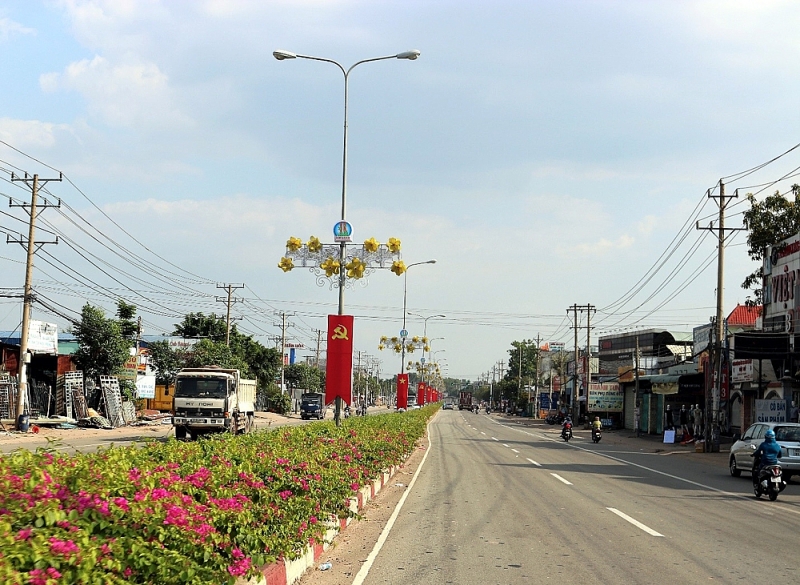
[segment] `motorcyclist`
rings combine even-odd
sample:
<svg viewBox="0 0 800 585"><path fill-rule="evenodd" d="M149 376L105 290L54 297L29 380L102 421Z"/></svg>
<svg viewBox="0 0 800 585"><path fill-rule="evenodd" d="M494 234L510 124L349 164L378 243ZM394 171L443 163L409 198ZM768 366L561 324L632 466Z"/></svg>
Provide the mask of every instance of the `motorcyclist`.
<svg viewBox="0 0 800 585"><path fill-rule="evenodd" d="M564 420L562 424L562 436L566 436L568 434L572 435L571 434L571 429L572 423L571 418L568 414ZM570 427L568 431L567 426L569 424Z"/></svg>
<svg viewBox="0 0 800 585"><path fill-rule="evenodd" d="M775 432L769 428L764 435L764 440L753 454L754 458L753 473L753 482L758 483L758 477L762 468L768 465L778 465L778 460L781 456L781 448L775 439Z"/></svg>
<svg viewBox="0 0 800 585"><path fill-rule="evenodd" d="M597 416L593 419L592 426L592 436L593 436L599 431L602 429L602 423L599 417Z"/></svg>

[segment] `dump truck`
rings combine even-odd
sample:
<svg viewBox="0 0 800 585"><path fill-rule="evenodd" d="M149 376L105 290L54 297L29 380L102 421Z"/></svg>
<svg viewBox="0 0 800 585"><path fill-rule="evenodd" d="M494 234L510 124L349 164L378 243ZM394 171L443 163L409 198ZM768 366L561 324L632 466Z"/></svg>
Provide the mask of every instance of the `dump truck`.
<svg viewBox="0 0 800 585"><path fill-rule="evenodd" d="M473 399L472 392L466 391L461 391L460 393L458 409L461 410L467 409L468 410L472 410L473 406Z"/></svg>
<svg viewBox="0 0 800 585"><path fill-rule="evenodd" d="M184 368L176 376L173 406L173 423L176 438L183 441L188 437L194 440L199 435L217 432L228 432L232 434L241 434L251 432L255 428L254 417L257 380L242 379L239 370L209 366L197 368Z"/></svg>

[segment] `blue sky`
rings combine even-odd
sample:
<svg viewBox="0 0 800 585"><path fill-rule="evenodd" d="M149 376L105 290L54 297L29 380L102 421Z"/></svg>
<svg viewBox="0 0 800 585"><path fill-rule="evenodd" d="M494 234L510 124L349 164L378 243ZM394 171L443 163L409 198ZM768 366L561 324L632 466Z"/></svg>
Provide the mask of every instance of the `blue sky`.
<svg viewBox="0 0 800 585"><path fill-rule="evenodd" d="M45 247L51 261L92 281L80 283L37 258L36 281L43 294L74 311L86 300L108 307L114 293L145 305L146 334L166 332L186 310L220 311L215 282L246 282L239 326L266 341L277 332L273 311L294 312L292 336L306 344L336 306L336 294L299 269L285 275L276 267L288 236L327 238L340 206L343 81L334 65L303 60L276 62L271 52L279 48L350 63L415 48L423 53L417 61L391 60L361 65L350 79L348 214L358 239L400 237L406 263L436 258L437 265L414 267L408 274L408 310L426 315L445 313L448 319L428 322L453 376L475 378L504 356L510 342L524 337L573 342L565 310L575 302L605 308L628 293L691 219L707 223L715 208L709 200L695 216L692 211L718 179L750 168L800 143L798 7L792 2L571 2L121 1L0 2L0 139L65 174L102 210L139 241L130 240L68 183L48 187L107 237L166 272L172 263L201 277L178 291L132 267L114 281L63 245ZM595 334L642 326L687 330L713 315L715 299L714 241L706 237L685 266L677 266L701 232L691 232L674 255L623 308L597 312ZM402 317L402 278L376 272L366 286L347 291L346 305L357 317L356 348L382 359L382 372L397 372L400 359L376 349L379 336L397 334ZM739 235L728 248L725 286L726 312L747 296L738 284L753 269ZM800 165L795 152L731 185L728 190L770 183ZM54 211L42 217L111 265L121 260ZM0 287L22 287L22 248L9 245L0 255ZM0 144L0 167L52 175L50 170ZM0 329L13 329L21 319L17 301L0 302ZM0 192L19 198L25 193L3 180ZM0 226L17 231L22 224L2 215ZM769 186L763 194L789 188L792 178ZM743 204L732 210L729 225L738 225ZM33 317L67 324L37 308ZM422 324L412 317L409 329L415 334Z"/></svg>

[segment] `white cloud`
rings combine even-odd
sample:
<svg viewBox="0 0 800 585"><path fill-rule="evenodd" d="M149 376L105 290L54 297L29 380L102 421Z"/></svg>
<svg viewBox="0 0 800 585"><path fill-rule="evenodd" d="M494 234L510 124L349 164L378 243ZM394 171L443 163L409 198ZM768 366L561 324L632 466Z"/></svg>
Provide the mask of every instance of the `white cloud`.
<svg viewBox="0 0 800 585"><path fill-rule="evenodd" d="M40 85L43 91L52 92L60 89L77 91L85 98L90 112L97 116L108 126L142 129L161 130L165 128L189 127L193 124L191 118L180 109L167 77L155 63L135 62L114 64L99 55L90 60L86 59L69 64L63 73L47 73L40 76Z"/></svg>
<svg viewBox="0 0 800 585"><path fill-rule="evenodd" d="M35 29L29 28L6 17L0 17L0 42L7 41L13 36L27 34L34 34L36 33Z"/></svg>
<svg viewBox="0 0 800 585"><path fill-rule="evenodd" d="M0 118L0 139L19 148L51 148L56 143L56 131L70 132L68 126L33 120L19 120L8 118Z"/></svg>

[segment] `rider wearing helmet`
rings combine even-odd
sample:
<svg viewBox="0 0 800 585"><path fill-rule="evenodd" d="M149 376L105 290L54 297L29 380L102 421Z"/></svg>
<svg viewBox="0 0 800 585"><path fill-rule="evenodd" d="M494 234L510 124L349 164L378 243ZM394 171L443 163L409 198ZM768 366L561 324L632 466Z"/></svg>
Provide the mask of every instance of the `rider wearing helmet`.
<svg viewBox="0 0 800 585"><path fill-rule="evenodd" d="M765 465L774 465L778 464L778 460L781 456L781 448L775 439L775 432L769 428L764 435L765 439L753 454L754 458L753 476L754 482L757 482L758 473Z"/></svg>
<svg viewBox="0 0 800 585"><path fill-rule="evenodd" d="M591 426L592 430L592 436L594 437L597 431L600 431L602 428L602 423L599 417L595 416Z"/></svg>

